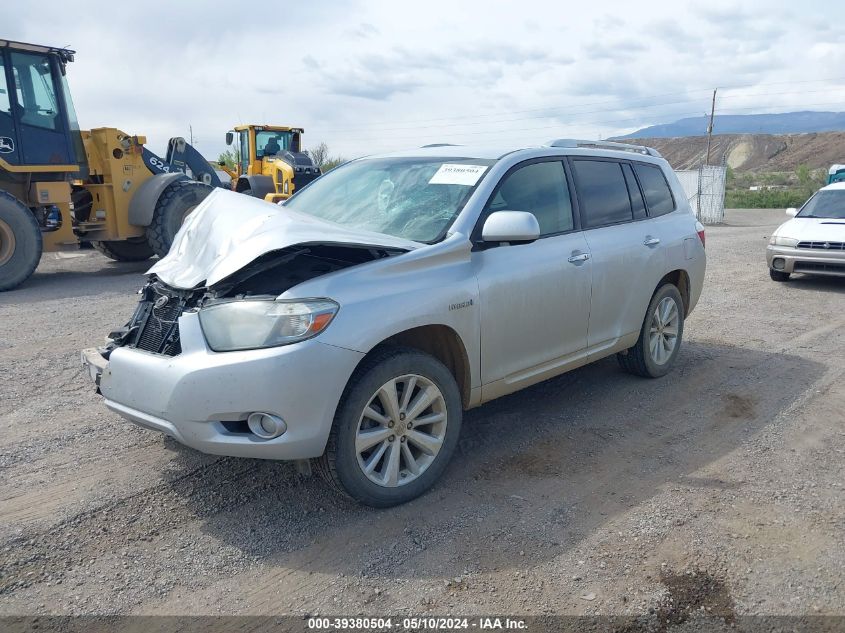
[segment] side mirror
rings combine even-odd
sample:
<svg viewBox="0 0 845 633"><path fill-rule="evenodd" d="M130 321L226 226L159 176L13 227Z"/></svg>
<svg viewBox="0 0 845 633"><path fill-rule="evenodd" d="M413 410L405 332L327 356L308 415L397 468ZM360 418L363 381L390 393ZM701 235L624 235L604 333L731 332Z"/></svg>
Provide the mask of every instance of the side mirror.
<svg viewBox="0 0 845 633"><path fill-rule="evenodd" d="M232 145L234 140L234 134L231 130L226 133L225 139L227 147L228 146Z"/></svg>
<svg viewBox="0 0 845 633"><path fill-rule="evenodd" d="M798 209L796 208L787 208L786 211L786 215L790 217L794 217L798 214Z"/></svg>
<svg viewBox="0 0 845 633"><path fill-rule="evenodd" d="M493 242L526 243L534 241L540 237L540 228L536 217L531 213L523 211L498 211L491 214L484 223L482 230L482 241L487 242Z"/></svg>

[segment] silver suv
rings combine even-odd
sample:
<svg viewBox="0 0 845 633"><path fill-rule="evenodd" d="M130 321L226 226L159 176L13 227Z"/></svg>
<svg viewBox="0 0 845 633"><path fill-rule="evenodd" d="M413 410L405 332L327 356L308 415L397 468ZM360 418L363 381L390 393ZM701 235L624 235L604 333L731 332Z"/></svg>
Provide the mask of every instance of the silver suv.
<svg viewBox="0 0 845 633"><path fill-rule="evenodd" d="M311 460L330 483L362 503L381 507L409 501L429 488L445 469L458 443L463 411L614 353L625 370L647 378L666 375L679 353L685 319L700 297L705 269L704 235L671 168L654 150L636 146L561 140L537 147L499 149L439 146L351 161L315 181L280 206L217 189L185 222L169 254L151 268L137 308L126 326L111 333L107 347L83 351L83 359L110 409L137 424L163 433L206 453L281 460Z"/></svg>

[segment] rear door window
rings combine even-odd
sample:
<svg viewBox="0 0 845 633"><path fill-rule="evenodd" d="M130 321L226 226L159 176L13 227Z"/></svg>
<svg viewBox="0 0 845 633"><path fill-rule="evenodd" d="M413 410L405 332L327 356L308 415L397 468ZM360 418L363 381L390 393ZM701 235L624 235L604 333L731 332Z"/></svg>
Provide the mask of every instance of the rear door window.
<svg viewBox="0 0 845 633"><path fill-rule="evenodd" d="M586 229L632 221L633 217L631 202L621 164L614 161L604 161L584 159L575 159L572 161L582 223L582 227Z"/></svg>
<svg viewBox="0 0 845 633"><path fill-rule="evenodd" d="M635 169L643 190L648 208L649 216L654 217L672 212L675 208L675 203L670 188L661 168L655 165L648 165L636 162Z"/></svg>

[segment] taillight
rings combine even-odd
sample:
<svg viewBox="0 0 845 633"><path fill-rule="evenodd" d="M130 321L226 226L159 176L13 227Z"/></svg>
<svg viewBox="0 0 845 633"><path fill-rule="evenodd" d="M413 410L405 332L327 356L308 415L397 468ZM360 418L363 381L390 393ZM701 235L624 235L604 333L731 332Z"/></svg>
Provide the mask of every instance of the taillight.
<svg viewBox="0 0 845 633"><path fill-rule="evenodd" d="M697 234L700 240L703 247L705 247L706 243L705 228L700 222L696 222L696 226Z"/></svg>

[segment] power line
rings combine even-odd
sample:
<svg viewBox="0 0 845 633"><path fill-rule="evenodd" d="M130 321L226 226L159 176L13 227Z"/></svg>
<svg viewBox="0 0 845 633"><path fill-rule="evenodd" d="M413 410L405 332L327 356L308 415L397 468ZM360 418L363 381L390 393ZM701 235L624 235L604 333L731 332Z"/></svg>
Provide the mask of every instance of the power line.
<svg viewBox="0 0 845 633"><path fill-rule="evenodd" d="M519 114L534 112L547 112L570 109L574 107L588 107L596 105L619 104L618 98L600 101L584 103L571 106L555 106L520 110L504 111L492 113L480 113L427 119L403 120L388 122L377 122L361 126L363 128L373 128L388 125L422 123L441 121L450 121ZM753 84L739 84L718 86L724 90L729 90L742 88L829 82L845 81L845 76L831 78L773 82ZM634 99L635 102L680 95L687 95L693 93L710 93L713 88L703 88L670 93L647 96ZM350 128L326 128L323 130L329 132L336 131L345 131ZM621 107L616 109L631 109ZM695 100L686 100L686 102Z"/></svg>
<svg viewBox="0 0 845 633"><path fill-rule="evenodd" d="M480 135L543 130L577 127L588 125L603 125L615 123L622 123L636 121L643 121L643 116L618 119L605 119L599 120L577 121L570 123L558 123L536 127L518 128L501 128L489 130L480 130L465 132L448 132L431 134L439 139L447 139ZM803 108L836 105L845 107L845 101L791 105L788 107ZM360 141L375 140L383 138L381 134L361 137L346 136L344 140ZM779 107L775 105L767 104L768 105L739 108L730 108L731 110L740 111L758 110L768 108ZM390 140L409 140L420 139L422 135L418 134L411 136L391 136ZM671 115L679 118L693 117L700 114L700 112L692 112L688 113L678 113ZM720 109L719 114L731 114Z"/></svg>
<svg viewBox="0 0 845 633"><path fill-rule="evenodd" d="M488 145L505 144L514 140L525 139L525 132L538 132L543 130L556 129L583 128L587 126L600 126L605 124L635 121L641 121L641 117L640 118L621 119L579 122L575 123L525 128L494 130L479 132L444 134L431 137L420 136L394 137L377 142L385 137L378 136L371 138L377 141L369 147L400 147L407 146L400 141L430 142L446 141L476 145ZM727 111L722 110L717 113L721 115L738 113L769 108L775 106L757 106L755 107L731 108ZM824 106L835 106L845 107L845 101L808 104L802 104L794 107L804 108ZM700 111L675 115L681 118L687 118L701 116L704 125L704 116ZM498 134L496 139L480 139L474 138L463 140L467 137L475 137L482 134ZM706 128L703 127L701 136L706 134ZM363 139L350 139L357 141ZM549 136L555 135L550 132Z"/></svg>
<svg viewBox="0 0 845 633"><path fill-rule="evenodd" d="M382 132L410 130L439 129L485 125L550 118L563 114L569 114L575 116L608 112L624 112L673 105L682 105L704 100L703 96L701 99L663 102L637 106L627 105L614 108L584 111L580 112L566 112L555 115L539 115L498 120L494 121L479 121L464 123L455 123L438 125L383 128L374 131ZM817 91L794 91L767 93L752 93L723 96L719 99L730 99L798 94L804 95L831 92L827 90L819 90ZM367 126L363 126L360 131L370 131ZM350 127L343 130L349 132ZM327 129L323 131L331 131Z"/></svg>

